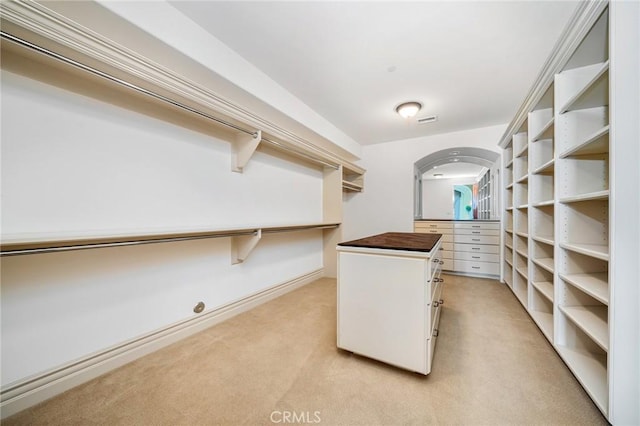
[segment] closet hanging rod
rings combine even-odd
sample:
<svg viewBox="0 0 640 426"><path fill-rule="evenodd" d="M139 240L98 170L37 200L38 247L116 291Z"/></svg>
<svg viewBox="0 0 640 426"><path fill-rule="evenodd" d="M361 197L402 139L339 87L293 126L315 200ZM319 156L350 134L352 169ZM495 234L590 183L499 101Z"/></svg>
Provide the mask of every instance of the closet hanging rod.
<svg viewBox="0 0 640 426"><path fill-rule="evenodd" d="M119 241L103 242L67 245L53 245L49 247L39 247L14 250L0 251L0 257L35 254L81 250L116 247L160 243L187 241L206 239L232 237L238 236L257 235L258 231L262 229L262 234L269 233L276 233L298 231L313 229L326 229L339 227L339 223L330 223L328 224L302 225L298 225L269 228L256 228L224 231L195 235L186 235L170 237L161 237L155 238L152 236L142 239L133 237ZM44 244L35 242L39 245Z"/></svg>
<svg viewBox="0 0 640 426"><path fill-rule="evenodd" d="M245 129L237 125L196 109L165 96L126 81L67 57L0 30L0 36L4 39L31 50L100 77L153 98L200 116L257 138L258 132ZM326 162L313 156L288 147L278 142L263 137L261 140L273 145L293 152L298 155L326 166L338 169L338 165Z"/></svg>

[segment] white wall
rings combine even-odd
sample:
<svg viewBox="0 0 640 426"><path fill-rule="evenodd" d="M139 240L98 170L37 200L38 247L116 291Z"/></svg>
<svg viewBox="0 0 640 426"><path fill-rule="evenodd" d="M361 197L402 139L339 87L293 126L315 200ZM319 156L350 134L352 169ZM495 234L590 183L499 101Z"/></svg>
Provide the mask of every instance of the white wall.
<svg viewBox="0 0 640 426"><path fill-rule="evenodd" d="M427 137L363 146L362 164L367 169L364 192L346 202L344 209L344 219L343 238L352 239L388 231L409 232L413 231L413 221L414 185L413 181L414 169L413 164L424 156L443 149L458 147L478 147L500 152L497 144L506 128L506 124Z"/></svg>
<svg viewBox="0 0 640 426"><path fill-rule="evenodd" d="M360 156L361 148L359 144L282 87L248 61L200 27L172 6L169 2L156 0L152 2L116 2L99 0L100 4L114 13L212 70L221 76L343 148L357 156Z"/></svg>
<svg viewBox="0 0 640 426"><path fill-rule="evenodd" d="M257 224L290 224L322 221L322 174L321 170L258 152L241 175L230 171L230 143L4 71L2 75L2 237L21 234L70 233L98 233L200 227L218 228ZM195 303L204 301L207 311L322 268L322 230L266 235L244 264L230 265L229 238L8 257L1 258L2 386L23 379L192 316Z"/></svg>
<svg viewBox="0 0 640 426"><path fill-rule="evenodd" d="M475 183L478 178L470 177L465 178L439 179L423 179L422 184L422 192L423 208L422 217L426 219L453 219L453 185L471 185Z"/></svg>

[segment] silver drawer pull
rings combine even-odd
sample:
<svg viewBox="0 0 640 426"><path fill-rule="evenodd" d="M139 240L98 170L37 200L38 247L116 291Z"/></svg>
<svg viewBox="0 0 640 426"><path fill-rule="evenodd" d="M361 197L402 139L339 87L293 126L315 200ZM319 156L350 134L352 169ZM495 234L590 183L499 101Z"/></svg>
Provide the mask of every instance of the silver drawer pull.
<svg viewBox="0 0 640 426"><path fill-rule="evenodd" d="M480 250L480 248L478 247L472 247L472 250Z"/></svg>
<svg viewBox="0 0 640 426"><path fill-rule="evenodd" d="M472 256L473 259L479 259L482 257L478 256Z"/></svg>
<svg viewBox="0 0 640 426"><path fill-rule="evenodd" d="M438 329L434 329L433 334L434 337L438 337L439 331Z"/></svg>
<svg viewBox="0 0 640 426"><path fill-rule="evenodd" d="M480 231L472 231L473 234L479 234L482 232Z"/></svg>
<svg viewBox="0 0 640 426"><path fill-rule="evenodd" d="M472 269L482 269L480 267L476 266L472 266Z"/></svg>
<svg viewBox="0 0 640 426"><path fill-rule="evenodd" d="M437 225L432 225L434 224L428 226L432 227L437 227Z"/></svg>
<svg viewBox="0 0 640 426"><path fill-rule="evenodd" d="M472 225L472 228L480 228L480 225Z"/></svg>
<svg viewBox="0 0 640 426"><path fill-rule="evenodd" d="M472 239L472 241L478 241L478 242L482 240L480 239Z"/></svg>

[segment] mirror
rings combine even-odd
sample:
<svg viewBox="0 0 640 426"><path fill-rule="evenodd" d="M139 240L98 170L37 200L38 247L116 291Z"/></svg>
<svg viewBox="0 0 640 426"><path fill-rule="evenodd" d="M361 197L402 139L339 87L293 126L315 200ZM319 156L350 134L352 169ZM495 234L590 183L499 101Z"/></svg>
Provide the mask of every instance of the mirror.
<svg viewBox="0 0 640 426"><path fill-rule="evenodd" d="M471 220L478 217L474 217L474 206L476 203L474 199L474 185L453 185L453 220Z"/></svg>
<svg viewBox="0 0 640 426"><path fill-rule="evenodd" d="M455 147L434 152L420 159L414 163L414 215L415 219L466 220L499 219L499 196L500 154L496 152L481 148L469 147Z"/></svg>

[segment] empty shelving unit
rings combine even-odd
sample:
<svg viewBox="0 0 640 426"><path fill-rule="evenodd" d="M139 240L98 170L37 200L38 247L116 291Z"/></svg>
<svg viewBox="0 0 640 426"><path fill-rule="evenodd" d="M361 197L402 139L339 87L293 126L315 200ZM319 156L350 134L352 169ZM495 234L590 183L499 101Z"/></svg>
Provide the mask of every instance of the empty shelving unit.
<svg viewBox="0 0 640 426"><path fill-rule="evenodd" d="M638 176L638 66L640 6L637 2L598 2L581 3L534 86L500 142L503 152L504 201L503 224L503 278L593 401L612 424L640 424L640 360L638 288L639 230L637 212L639 207Z"/></svg>

